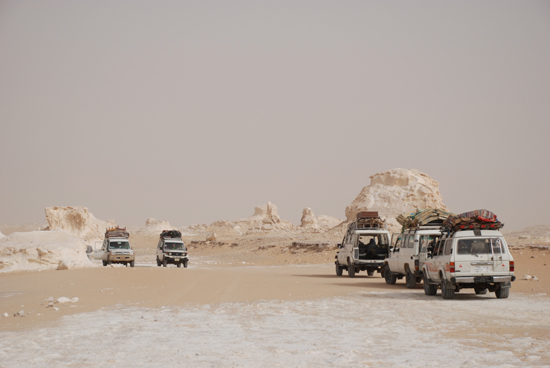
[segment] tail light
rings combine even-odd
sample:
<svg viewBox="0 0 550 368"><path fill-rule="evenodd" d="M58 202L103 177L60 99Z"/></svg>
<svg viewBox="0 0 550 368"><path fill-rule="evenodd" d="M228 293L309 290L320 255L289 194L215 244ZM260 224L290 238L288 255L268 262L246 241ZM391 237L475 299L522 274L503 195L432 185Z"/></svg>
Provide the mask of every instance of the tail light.
<svg viewBox="0 0 550 368"><path fill-rule="evenodd" d="M510 261L509 264L509 266L510 272L514 272L515 268L514 261Z"/></svg>
<svg viewBox="0 0 550 368"><path fill-rule="evenodd" d="M415 260L415 271L418 271L419 269L419 260Z"/></svg>
<svg viewBox="0 0 550 368"><path fill-rule="evenodd" d="M455 273L455 262L450 262L450 271L451 273Z"/></svg>

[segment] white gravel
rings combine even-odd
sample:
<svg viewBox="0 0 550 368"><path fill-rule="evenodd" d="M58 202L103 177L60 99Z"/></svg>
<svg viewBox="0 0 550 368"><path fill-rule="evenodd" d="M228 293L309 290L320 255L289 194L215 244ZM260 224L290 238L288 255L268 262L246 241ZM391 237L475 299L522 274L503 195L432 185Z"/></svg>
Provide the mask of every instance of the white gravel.
<svg viewBox="0 0 550 368"><path fill-rule="evenodd" d="M59 326L20 332L0 333L0 367L83 367L92 366L125 367L178 366L201 367L356 367L546 367L550 361L550 339L537 339L528 333L488 335L484 327L499 326L514 329L521 327L526 331L536 328L550 328L550 301L544 297L528 297L512 294L508 300L497 300L492 293L485 296L463 294L450 301L438 297L428 297L420 290L414 292L361 292L344 297L305 301L268 301L252 303L231 303L183 308L175 307L156 309L124 307L64 317ZM471 331L471 335L463 335L462 331Z"/></svg>

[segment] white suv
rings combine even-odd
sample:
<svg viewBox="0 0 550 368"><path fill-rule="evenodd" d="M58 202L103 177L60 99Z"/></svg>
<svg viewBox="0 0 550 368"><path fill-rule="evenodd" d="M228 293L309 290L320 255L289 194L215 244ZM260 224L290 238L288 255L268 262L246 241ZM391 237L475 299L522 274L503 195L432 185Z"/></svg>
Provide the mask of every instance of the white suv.
<svg viewBox="0 0 550 368"><path fill-rule="evenodd" d="M426 249L427 257L422 268L424 277L424 288L426 295L436 295L438 287L442 290L443 298L452 299L457 291L466 288L473 288L477 294L486 294L488 290L495 293L497 298L508 298L511 282L515 280L514 271L514 261L502 234L496 230L462 230L442 237L433 249Z"/></svg>
<svg viewBox="0 0 550 368"><path fill-rule="evenodd" d="M417 283L422 281L422 267L427 256L426 250L431 243L432 247L438 241L442 234L439 226L420 226L416 228L406 230L402 233L393 234L392 241L392 245L385 261L384 275L386 283L391 285L395 284L397 279L406 278L406 284L407 288L415 288Z"/></svg>
<svg viewBox="0 0 550 368"><path fill-rule="evenodd" d="M360 271L367 271L368 276L373 276L375 271L377 271L382 274L384 264L384 260L387 255L389 244L389 231L382 229L360 229L350 228L339 247L340 248L335 257L336 259L335 263L337 276L341 276L344 269L347 270L349 277L353 277Z"/></svg>

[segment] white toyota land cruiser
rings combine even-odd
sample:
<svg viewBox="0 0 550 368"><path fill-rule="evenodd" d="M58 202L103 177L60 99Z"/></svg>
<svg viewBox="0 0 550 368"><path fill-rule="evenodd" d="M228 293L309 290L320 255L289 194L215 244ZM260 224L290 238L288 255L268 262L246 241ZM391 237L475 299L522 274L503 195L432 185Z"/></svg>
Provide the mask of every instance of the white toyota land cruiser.
<svg viewBox="0 0 550 368"><path fill-rule="evenodd" d="M452 232L442 237L432 250L426 250L427 258L423 266L424 278L424 290L426 295L436 295L437 289L441 288L444 299L452 299L457 291L466 288L473 288L477 294L486 294L488 290L495 293L497 298L507 298L510 292L511 282L515 280L514 271L514 261L503 235L497 230L472 229Z"/></svg>
<svg viewBox="0 0 550 368"><path fill-rule="evenodd" d="M420 226L414 229L405 230L403 233L393 234L391 247L388 256L385 261L384 277L387 284L395 284L397 279L406 278L406 284L407 288L415 288L417 283L422 281L422 267L426 258L426 252L421 251L427 249L429 244L433 245L438 241L442 234L439 226Z"/></svg>
<svg viewBox="0 0 550 368"><path fill-rule="evenodd" d="M384 264L384 260L388 253L390 233L385 227L385 222L378 216L378 212L374 211L365 211L357 213L357 220L350 224L341 244L338 245L339 249L336 255L335 267L337 276L342 276L343 270L347 270L349 277L354 277L356 273L363 271L367 271L368 276L373 276L376 270L383 276L382 272Z"/></svg>

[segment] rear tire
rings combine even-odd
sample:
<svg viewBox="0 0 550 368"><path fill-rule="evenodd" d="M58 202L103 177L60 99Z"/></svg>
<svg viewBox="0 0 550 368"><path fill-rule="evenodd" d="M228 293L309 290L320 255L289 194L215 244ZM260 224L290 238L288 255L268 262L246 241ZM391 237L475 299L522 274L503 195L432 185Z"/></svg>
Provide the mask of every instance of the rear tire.
<svg viewBox="0 0 550 368"><path fill-rule="evenodd" d="M159 266L160 268L161 264L161 263L158 257L158 255L156 260L157 262L157 266Z"/></svg>
<svg viewBox="0 0 550 368"><path fill-rule="evenodd" d="M179 269L182 265L182 263L178 263L177 266Z"/></svg>
<svg viewBox="0 0 550 368"><path fill-rule="evenodd" d="M393 274L388 266L386 266L385 269L385 275L384 273L386 283L389 285L393 285L395 284L397 280L397 276Z"/></svg>
<svg viewBox="0 0 550 368"><path fill-rule="evenodd" d="M368 277L369 276L374 276L374 270L367 270Z"/></svg>
<svg viewBox="0 0 550 368"><path fill-rule="evenodd" d="M107 266L107 261L103 260L102 261L103 266Z"/></svg>
<svg viewBox="0 0 550 368"><path fill-rule="evenodd" d="M510 287L503 288L502 286L506 284L507 283L502 283L501 285L495 292L496 297L500 299L500 298L504 299L509 297L510 289Z"/></svg>
<svg viewBox="0 0 550 368"><path fill-rule="evenodd" d="M442 280L441 287L444 300L445 299L453 299L455 295L455 288L453 284L449 281L445 280Z"/></svg>
<svg viewBox="0 0 550 368"><path fill-rule="evenodd" d="M355 277L355 267L348 258L348 277L353 278Z"/></svg>
<svg viewBox="0 0 550 368"><path fill-rule="evenodd" d="M424 290L426 295L433 296L437 294L437 285L430 284L430 283L426 274L424 274L424 281L423 279L424 285Z"/></svg>
<svg viewBox="0 0 550 368"><path fill-rule="evenodd" d="M414 289L416 286L416 276L409 271L411 270L407 270L406 277L406 287L410 289Z"/></svg>
<svg viewBox="0 0 550 368"><path fill-rule="evenodd" d="M336 271L336 275L338 276L342 276L343 272L342 268L341 268L337 262L336 261L335 267Z"/></svg>

